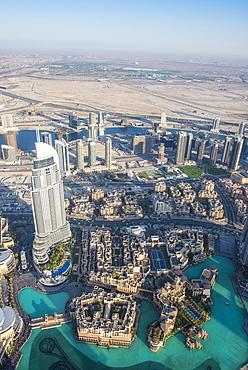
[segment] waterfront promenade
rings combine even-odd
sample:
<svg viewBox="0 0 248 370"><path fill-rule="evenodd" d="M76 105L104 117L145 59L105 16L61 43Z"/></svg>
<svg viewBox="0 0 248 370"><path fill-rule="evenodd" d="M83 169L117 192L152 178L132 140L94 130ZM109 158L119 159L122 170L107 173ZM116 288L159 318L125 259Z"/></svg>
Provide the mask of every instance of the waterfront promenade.
<svg viewBox="0 0 248 370"><path fill-rule="evenodd" d="M38 292L45 294L52 294L61 292L65 292L69 294L70 299L78 296L82 294L82 287L80 283L70 283L61 287L60 285L53 290L48 290L40 289L40 287L37 283L38 274L34 271L27 273L23 274L15 273L13 276L14 302L16 308L23 320L23 329L20 335L20 338L14 342L14 346L13 350L7 360L5 364L5 370L12 370L16 369L21 359L22 355L20 351L23 346L29 339L32 333L32 329L39 328L52 328L60 326L65 323L70 322L70 320L67 315L57 315L59 320L53 320L50 316L46 324L45 318L33 319L23 310L19 302L18 295L19 292L24 289L29 288L36 290Z"/></svg>

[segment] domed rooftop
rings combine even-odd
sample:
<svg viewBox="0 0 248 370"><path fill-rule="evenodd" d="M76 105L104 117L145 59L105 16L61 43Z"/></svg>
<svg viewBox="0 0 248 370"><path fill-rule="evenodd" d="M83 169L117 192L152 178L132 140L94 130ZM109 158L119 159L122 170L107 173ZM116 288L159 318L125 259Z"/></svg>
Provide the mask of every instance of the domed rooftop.
<svg viewBox="0 0 248 370"><path fill-rule="evenodd" d="M9 249L5 248L0 248L0 264L4 263L9 257L11 253L11 251Z"/></svg>
<svg viewBox="0 0 248 370"><path fill-rule="evenodd" d="M11 307L7 306L2 309L0 307L0 333L3 333L13 326L15 326L14 325L16 318L16 314L14 310Z"/></svg>

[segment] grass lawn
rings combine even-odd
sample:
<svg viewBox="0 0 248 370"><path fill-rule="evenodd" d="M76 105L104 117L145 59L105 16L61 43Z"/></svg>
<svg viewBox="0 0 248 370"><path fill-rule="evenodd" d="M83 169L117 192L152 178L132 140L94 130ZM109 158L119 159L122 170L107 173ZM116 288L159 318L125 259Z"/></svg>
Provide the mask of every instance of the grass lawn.
<svg viewBox="0 0 248 370"><path fill-rule="evenodd" d="M185 173L189 178L196 179L201 177L203 173L202 169L196 166L182 166L178 167L181 171Z"/></svg>
<svg viewBox="0 0 248 370"><path fill-rule="evenodd" d="M209 168L208 171L209 174L215 176L223 175L227 175L231 173L226 170L221 168Z"/></svg>
<svg viewBox="0 0 248 370"><path fill-rule="evenodd" d="M164 176L159 172L157 171L145 171L143 172L139 172L138 174L139 178L144 178L148 180L155 180Z"/></svg>

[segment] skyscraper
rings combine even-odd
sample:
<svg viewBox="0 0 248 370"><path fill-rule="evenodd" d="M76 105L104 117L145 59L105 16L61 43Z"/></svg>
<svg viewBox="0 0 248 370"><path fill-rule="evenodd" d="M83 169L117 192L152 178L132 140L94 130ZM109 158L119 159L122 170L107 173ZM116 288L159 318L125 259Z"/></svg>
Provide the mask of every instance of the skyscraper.
<svg viewBox="0 0 248 370"><path fill-rule="evenodd" d="M220 118L215 118L213 121L212 127L211 131L214 132L219 132Z"/></svg>
<svg viewBox="0 0 248 370"><path fill-rule="evenodd" d="M40 137L41 137L41 141L48 144L52 146L52 134L48 132L41 132Z"/></svg>
<svg viewBox="0 0 248 370"><path fill-rule="evenodd" d="M230 161L228 166L231 171L236 171L238 168L241 152L242 151L243 139L240 137L236 138L235 139L233 145L232 151L230 157Z"/></svg>
<svg viewBox="0 0 248 370"><path fill-rule="evenodd" d="M232 138L230 137L226 137L226 138L223 150L221 161L224 165L227 165L228 163L229 158L229 154L231 149Z"/></svg>
<svg viewBox="0 0 248 370"><path fill-rule="evenodd" d="M185 159L189 160L191 157L192 148L193 140L193 134L191 133L187 133L186 149L185 152Z"/></svg>
<svg viewBox="0 0 248 370"><path fill-rule="evenodd" d="M187 133L182 131L183 132L179 132L178 136L177 145L176 157L175 161L176 165L180 165L184 163L186 147L187 137Z"/></svg>
<svg viewBox="0 0 248 370"><path fill-rule="evenodd" d="M89 132L89 139L94 140L96 140L97 136L97 131L96 118L96 114L94 112L90 112L92 113L89 113L89 124L88 128Z"/></svg>
<svg viewBox="0 0 248 370"><path fill-rule="evenodd" d="M14 147L16 149L18 149L17 142L17 131L11 130L13 131L8 131L4 134L4 138L7 144L8 145Z"/></svg>
<svg viewBox="0 0 248 370"><path fill-rule="evenodd" d="M158 148L158 159L163 161L164 159L164 153L165 149L164 147L164 143L161 143Z"/></svg>
<svg viewBox="0 0 248 370"><path fill-rule="evenodd" d="M88 145L88 155L89 167L93 167L96 166L96 143L94 141L90 141Z"/></svg>
<svg viewBox="0 0 248 370"><path fill-rule="evenodd" d="M59 161L59 165L60 173L63 174L68 174L70 173L69 162L69 156L68 143L63 138L60 140L55 140L55 148L58 155Z"/></svg>
<svg viewBox="0 0 248 370"><path fill-rule="evenodd" d="M60 176L58 155L55 149L46 143L38 142L36 145L36 159L34 159L31 180L32 188L31 193L32 207L35 229L35 239L33 245L33 257L36 264L43 264L49 261L49 254L52 248L66 240L70 237L70 227L66 219L64 204L64 195L63 184Z"/></svg>
<svg viewBox="0 0 248 370"><path fill-rule="evenodd" d="M84 141L80 140L76 143L76 148L77 164L77 169L79 170L83 170L84 168L84 147L83 142Z"/></svg>
<svg viewBox="0 0 248 370"><path fill-rule="evenodd" d="M78 117L77 113L73 112L74 113L70 113L69 116L69 127L76 128L78 127Z"/></svg>
<svg viewBox="0 0 248 370"><path fill-rule="evenodd" d="M245 122L241 122L239 125L238 131L238 135L243 136L244 134L245 129L246 125L246 123Z"/></svg>
<svg viewBox="0 0 248 370"><path fill-rule="evenodd" d="M14 147L6 145L1 145L2 153L2 157L4 161L8 163L12 163L16 162L16 151Z"/></svg>
<svg viewBox="0 0 248 370"><path fill-rule="evenodd" d="M166 131L167 125L166 118L166 114L164 111L161 115L161 121L160 126L163 131Z"/></svg>
<svg viewBox="0 0 248 370"><path fill-rule="evenodd" d="M105 158L106 168L109 169L111 168L112 156L112 143L111 138L107 137L105 145Z"/></svg>
<svg viewBox="0 0 248 370"><path fill-rule="evenodd" d="M1 118L1 120L3 128L10 128L14 126L13 121L13 116L10 114L5 114L7 115L2 115Z"/></svg>
<svg viewBox="0 0 248 370"><path fill-rule="evenodd" d="M132 142L133 152L136 154L150 153L152 148L153 140L153 136L149 135L135 135L133 138Z"/></svg>
<svg viewBox="0 0 248 370"><path fill-rule="evenodd" d="M218 144L216 143L215 142L212 146L210 155L210 159L209 163L211 167L214 166L215 166L217 158L218 148Z"/></svg>
<svg viewBox="0 0 248 370"><path fill-rule="evenodd" d="M243 230L241 235L240 242L241 240L240 247L240 258L243 265L248 265L248 217L247 217L245 222Z"/></svg>
<svg viewBox="0 0 248 370"><path fill-rule="evenodd" d="M197 165L201 166L202 165L203 157L204 157L205 143L206 143L205 140L201 140L198 147L197 154L197 161L196 159Z"/></svg>
<svg viewBox="0 0 248 370"><path fill-rule="evenodd" d="M103 136L105 132L105 120L104 113L102 112L98 112L98 134L99 136Z"/></svg>
<svg viewBox="0 0 248 370"><path fill-rule="evenodd" d="M243 136L243 143L242 150L241 154L247 156L248 154L248 136Z"/></svg>

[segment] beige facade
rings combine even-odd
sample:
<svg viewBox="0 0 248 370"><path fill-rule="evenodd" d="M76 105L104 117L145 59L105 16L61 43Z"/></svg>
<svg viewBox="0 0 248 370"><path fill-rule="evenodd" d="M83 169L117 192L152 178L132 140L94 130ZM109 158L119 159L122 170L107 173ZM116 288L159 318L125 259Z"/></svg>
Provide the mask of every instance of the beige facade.
<svg viewBox="0 0 248 370"><path fill-rule="evenodd" d="M133 338L132 335L136 314L136 302L131 298L133 297L118 293L109 293L95 286L92 292L73 299L70 305L70 313L76 326L78 339L84 342L88 342L97 344L103 347L130 347Z"/></svg>

